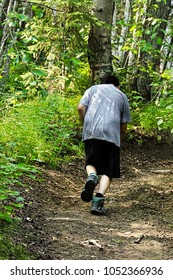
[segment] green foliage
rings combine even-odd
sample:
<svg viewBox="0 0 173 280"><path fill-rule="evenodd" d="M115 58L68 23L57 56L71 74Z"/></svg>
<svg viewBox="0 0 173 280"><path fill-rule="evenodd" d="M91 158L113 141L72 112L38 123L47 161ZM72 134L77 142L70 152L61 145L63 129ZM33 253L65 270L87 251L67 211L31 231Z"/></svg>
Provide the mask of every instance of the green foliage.
<svg viewBox="0 0 173 280"><path fill-rule="evenodd" d="M26 248L26 244L16 244L16 242L13 242L12 239L16 234L16 231L19 231L19 224L17 223L10 224L6 224L2 221L0 221L0 260L28 260L33 259L33 256L28 252Z"/></svg>
<svg viewBox="0 0 173 280"><path fill-rule="evenodd" d="M29 163L37 161L55 165L65 156L75 156L80 154L80 150L78 148L78 131L80 126L76 108L79 97L66 98L59 94L53 94L44 99L39 99L24 103L9 109L3 117L0 126L0 144L5 155L11 158L16 162L24 162Z"/></svg>
<svg viewBox="0 0 173 280"><path fill-rule="evenodd" d="M166 131L173 133L173 94L171 97L171 94L166 94L168 95L165 95L157 101L152 103L145 107L143 111L141 112L139 116L140 120L140 125L146 130L144 131L148 131L152 132L153 130Z"/></svg>
<svg viewBox="0 0 173 280"><path fill-rule="evenodd" d="M24 198L20 196L20 192L13 190L13 185L16 184L14 185L20 184L19 178L23 173L27 174L34 173L37 171L34 167L21 163L16 164L12 162L12 159L8 158L7 158L2 154L1 153L0 168L0 220L4 220L8 222L12 222L17 210L23 207L24 199Z"/></svg>
<svg viewBox="0 0 173 280"><path fill-rule="evenodd" d="M169 70L165 70L161 76L153 72L153 84L152 82L153 90L153 100L145 104L142 98L138 94L134 94L129 98L130 100L132 112L133 121L133 125L137 126L143 129L144 132L150 134L154 131L161 131L171 133L173 133L173 89L172 91L173 85L173 73Z"/></svg>
<svg viewBox="0 0 173 280"><path fill-rule="evenodd" d="M5 44L4 65L1 65L3 70L0 76L0 181L0 223L4 222L11 223L16 217L16 213L23 207L24 199L18 191L14 190L20 182L20 176L24 174L33 178L38 171L31 165L37 163L46 164L56 167L62 162L83 156L83 146L81 142L81 126L76 108L80 95L90 84L90 71L88 63L88 36L91 24L102 25L92 14L93 0L79 0L38 0L32 2L26 9L19 3L19 9L8 14L1 28L7 24L8 34ZM151 136L153 131L168 131L173 133L173 77L172 70L163 70L163 73L154 66L154 60L159 59L163 67L165 61L172 61L172 45L170 41L172 37L172 22L170 21L165 30L163 25L169 21L157 17L150 9L146 0L140 1L136 0L133 4L129 20L123 19L123 1L117 2L118 8L115 42L114 48L124 52L123 59L116 56L114 67L116 74L120 74L121 88L129 97L133 121L131 128L136 128ZM147 104L144 103L144 99L134 85L134 79L140 79L138 73L149 76L152 82L152 101ZM22 255L22 246L11 247L11 242L0 233L0 259L11 258ZM159 10L159 3L152 6L154 11ZM129 66L130 54L133 58ZM26 259L25 254L20 259ZM9 72L4 74L9 67Z"/></svg>
<svg viewBox="0 0 173 280"><path fill-rule="evenodd" d="M56 165L56 158L60 159L67 154L71 155L73 150L79 152L77 146L68 140L76 141L73 123L73 119L69 115L73 110L71 104L72 100L64 101L59 96L56 102L57 107L52 105L47 110L47 101L55 97L54 93L62 91L68 96L82 93L90 84L90 73L87 60L88 50L88 37L90 25L99 23L92 15L93 1L89 0L80 1L72 0L51 1L47 0L38 0L30 5L31 10L27 12L20 9L9 14L6 20L15 33L13 40L8 40L7 54L10 59L10 73L6 80L2 81L0 105L3 113L10 106L16 107L7 112L0 127L2 134L0 142L6 155L12 157L18 162L22 160L28 162L37 160ZM168 55L172 47L169 43L172 35L172 23L168 24L169 19L158 18L159 4L149 7L147 0L134 2L129 18L123 18L124 6L121 2L117 3L119 12L117 15L115 47L124 52L122 66L118 56L114 68L121 77L122 90L128 93L132 112L133 124L153 128L172 130L170 118L172 114L167 111L171 104L165 103L166 97L170 99L169 95L172 84L172 75L165 72L161 75L157 69L153 69L153 61L161 57L161 61L170 59ZM153 101L158 100L146 106L143 103L143 99L137 90L134 79L143 76L149 76L152 82L152 91ZM150 109L156 118L152 121L148 119ZM135 56L129 68L128 61L130 55ZM58 113L59 107L64 107L64 112ZM140 61L140 54L144 54L142 59ZM167 29L164 29L164 24L167 24ZM122 35L126 28L127 33ZM53 97L47 96L53 93ZM122 40L123 35L127 38ZM41 111L42 106L46 108ZM28 110L29 105L32 109ZM147 58L144 64L145 57Z"/></svg>
<svg viewBox="0 0 173 280"><path fill-rule="evenodd" d="M89 72L89 68L87 62L87 41L88 37L89 23L94 20L90 14L90 10L92 5L92 1L86 0L82 2L69 0L63 1L37 1L37 4L32 4L32 18L29 18L27 15L15 12L10 14L8 18L9 22L19 30L15 33L16 39L9 46L8 51L8 55L11 61L10 68L10 74L7 80L3 81L3 87L0 92L5 101L8 99L13 105L16 101L21 101L39 96L44 97L48 95L48 91L66 90L70 93L83 90L90 81ZM25 28L23 29L20 28L21 22L24 22Z"/></svg>
<svg viewBox="0 0 173 280"><path fill-rule="evenodd" d="M23 199L18 191L14 191L10 186L20 183L18 179L23 173L29 174L35 173L37 169L27 164L38 162L46 163L50 165L57 166L62 161L69 160L73 157L80 157L82 153L81 146L80 123L77 114L76 106L80 97L75 97L67 98L61 95L51 95L45 99L39 99L17 105L14 107L8 109L1 119L0 128L0 147L1 155L0 178L0 218L9 222L11 222L15 213L15 209L20 209L23 205Z"/></svg>

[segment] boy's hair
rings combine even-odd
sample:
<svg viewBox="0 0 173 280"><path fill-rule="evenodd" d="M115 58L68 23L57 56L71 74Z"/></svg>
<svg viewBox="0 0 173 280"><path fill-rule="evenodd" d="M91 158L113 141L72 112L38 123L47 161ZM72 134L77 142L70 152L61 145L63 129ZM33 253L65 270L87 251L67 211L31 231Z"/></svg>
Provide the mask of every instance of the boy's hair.
<svg viewBox="0 0 173 280"><path fill-rule="evenodd" d="M120 85L119 81L117 77L109 74L105 74L101 79L101 84L112 84L117 87L118 86Z"/></svg>

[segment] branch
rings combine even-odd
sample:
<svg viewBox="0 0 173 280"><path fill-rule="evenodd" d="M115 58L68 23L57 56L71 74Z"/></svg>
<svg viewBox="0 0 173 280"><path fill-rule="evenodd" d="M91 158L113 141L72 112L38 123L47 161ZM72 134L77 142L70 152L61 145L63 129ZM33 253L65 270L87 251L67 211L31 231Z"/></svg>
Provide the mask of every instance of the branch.
<svg viewBox="0 0 173 280"><path fill-rule="evenodd" d="M119 68L119 70L124 70L133 66L140 61L139 60L138 58L137 60L135 60L132 64Z"/></svg>
<svg viewBox="0 0 173 280"><path fill-rule="evenodd" d="M157 92L159 93L156 93L154 97L149 101L145 104L144 104L142 108L140 108L140 112L148 105L154 101L159 95L161 93Z"/></svg>
<svg viewBox="0 0 173 280"><path fill-rule="evenodd" d="M53 11L59 12L63 12L65 11L61 11L57 9L56 9L44 4L36 2L24 0L19 0L19 2L27 3L30 4L34 4L42 7L45 8L49 9Z"/></svg>

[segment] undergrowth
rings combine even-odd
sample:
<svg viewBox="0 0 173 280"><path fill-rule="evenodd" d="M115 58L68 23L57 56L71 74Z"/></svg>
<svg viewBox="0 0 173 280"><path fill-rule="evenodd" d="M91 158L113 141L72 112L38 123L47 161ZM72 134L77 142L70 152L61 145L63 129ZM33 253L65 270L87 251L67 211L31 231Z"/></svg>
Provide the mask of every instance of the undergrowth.
<svg viewBox="0 0 173 280"><path fill-rule="evenodd" d="M0 125L0 211L0 220L4 220L11 223L15 217L16 209L19 209L23 207L24 199L17 190L13 190L13 185L21 184L19 179L21 175L31 176L34 177L34 173L39 171L33 166L37 163L45 164L56 168L62 161L65 162L69 161L74 158L82 156L81 141L81 127L76 108L80 97L75 97L67 98L60 94L53 94L44 99L41 98L17 104L12 107L7 107L1 118Z"/></svg>
<svg viewBox="0 0 173 280"><path fill-rule="evenodd" d="M0 146L6 156L12 158L16 162L34 163L36 161L45 163L56 167L62 159L64 160L71 157L80 156L80 146L79 142L80 134L80 124L76 109L78 98L76 97L70 98L66 98L60 94L53 94L44 99L39 99L23 103L7 110L0 123Z"/></svg>
<svg viewBox="0 0 173 280"><path fill-rule="evenodd" d="M76 108L79 97L66 98L60 94L53 94L44 99L37 99L17 104L12 107L7 107L1 116L0 127L0 214L1 229L0 238L0 259L12 259L19 258L23 259L28 258L22 245L14 246L4 231L4 226L6 223L14 225L19 218L17 214L24 205L24 199L16 189L19 184L21 185L20 177L24 174L33 178L38 169L34 167L37 164L45 164L56 168L60 162L67 162L74 158L82 156L81 141L81 125L78 117Z"/></svg>
<svg viewBox="0 0 173 280"><path fill-rule="evenodd" d="M24 174L29 177L35 178L35 173L39 172L35 167L27 164L21 163L16 163L12 162L12 159L4 157L1 153L0 164L0 260L9 259L26 259L30 258L29 254L26 249L21 243L17 245L13 243L12 239L14 232L15 227L21 225L17 222L21 222L18 214L23 206L25 201L24 197L21 196L20 192L16 189L19 185L23 186L22 182L20 182L20 176Z"/></svg>
<svg viewBox="0 0 173 280"><path fill-rule="evenodd" d="M162 97L146 104L142 102L138 104L132 101L131 103L132 123L129 127L131 129L128 131L134 131L138 132L140 131L143 135L148 136L156 136L156 138L158 134L158 139L163 136L164 138L164 135L169 135L173 134L173 96L171 92L168 94L166 94Z"/></svg>
<svg viewBox="0 0 173 280"><path fill-rule="evenodd" d="M9 225L10 224L7 225L3 224L1 220L0 223L0 228L1 226L0 233L0 260L30 260L35 259L27 249L25 245L26 244L16 244L16 242L12 240L18 230L19 225L17 224L14 225L14 223Z"/></svg>

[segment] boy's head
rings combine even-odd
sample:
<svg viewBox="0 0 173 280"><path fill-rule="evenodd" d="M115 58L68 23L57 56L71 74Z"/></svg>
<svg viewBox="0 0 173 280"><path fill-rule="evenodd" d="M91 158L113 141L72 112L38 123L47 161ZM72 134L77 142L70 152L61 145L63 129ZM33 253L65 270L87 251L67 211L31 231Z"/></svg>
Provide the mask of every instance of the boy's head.
<svg viewBox="0 0 173 280"><path fill-rule="evenodd" d="M120 85L118 78L116 76L109 74L105 74L101 79L101 84L112 84L117 87Z"/></svg>

